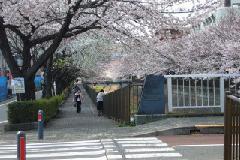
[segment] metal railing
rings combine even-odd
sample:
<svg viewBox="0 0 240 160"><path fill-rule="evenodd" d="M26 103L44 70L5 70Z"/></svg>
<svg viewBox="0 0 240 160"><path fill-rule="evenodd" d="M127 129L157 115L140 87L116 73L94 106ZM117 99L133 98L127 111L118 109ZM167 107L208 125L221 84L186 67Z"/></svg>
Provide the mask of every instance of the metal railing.
<svg viewBox="0 0 240 160"><path fill-rule="evenodd" d="M137 83L139 84L133 83L134 84L128 83L130 84L126 85L119 89L113 92L111 92L105 95L103 105L104 103L104 115L109 118L111 118L117 121L122 122L126 122L126 123L130 122L130 117L138 112L138 109L142 92L143 84ZM85 88L90 97L95 104L96 106L96 98L97 92L88 85L84 85Z"/></svg>
<svg viewBox="0 0 240 160"><path fill-rule="evenodd" d="M225 126L224 131L224 160L240 160L240 99L234 96L231 95L227 96L227 97L225 109L224 126Z"/></svg>
<svg viewBox="0 0 240 160"><path fill-rule="evenodd" d="M224 92L227 91L237 90L237 88L231 88L231 83L235 78L239 78L240 74L190 74L188 75L166 75L163 77L167 78L168 104L168 108L169 112L174 112L175 108L179 110L189 108L189 109L206 108L215 108L223 113L224 111Z"/></svg>

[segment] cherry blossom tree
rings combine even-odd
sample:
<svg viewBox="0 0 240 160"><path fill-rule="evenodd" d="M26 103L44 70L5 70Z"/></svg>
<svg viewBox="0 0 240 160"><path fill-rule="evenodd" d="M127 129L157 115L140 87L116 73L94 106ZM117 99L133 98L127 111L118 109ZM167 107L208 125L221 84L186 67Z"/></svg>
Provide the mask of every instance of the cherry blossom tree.
<svg viewBox="0 0 240 160"><path fill-rule="evenodd" d="M126 2L117 0L58 0L12 0L8 1L2 0L0 2L0 47L4 57L14 77L24 77L25 81L25 87L26 93L22 95L21 99L35 99L34 86L34 75L38 70L54 53L62 43L68 41L67 38L73 37L91 30L93 30L105 28L117 30L117 25L121 24L120 21L134 20L138 14L144 15L145 6L143 9L141 5L131 0ZM13 55L16 51L23 59L23 66L19 69ZM18 45L18 50L14 50L13 40L10 40L10 36L13 37L17 37L18 41L22 45ZM33 48L38 48L39 51L34 62L32 61L33 53ZM41 47L45 47L41 51L39 54ZM122 25L120 29L124 30Z"/></svg>
<svg viewBox="0 0 240 160"><path fill-rule="evenodd" d="M168 71L173 71L180 74L185 73L189 74L192 73L224 73L230 69L239 72L240 66L240 56L239 52L240 40L239 42L240 36L239 30L240 28L240 21L239 14L233 11L229 11L229 12L219 23L206 27L200 31L194 32L181 38L172 40L160 41L156 39L146 40L152 44L147 44L152 47L138 47L138 50L132 51L134 53L125 57L122 65L122 72L118 75L130 74L139 75L159 73L165 73ZM143 42L140 46L146 45Z"/></svg>
<svg viewBox="0 0 240 160"><path fill-rule="evenodd" d="M35 99L34 86L34 75L38 70L56 51L60 46L71 42L71 39L82 34L90 31L103 30L110 35L118 39L124 39L121 41L126 41L130 38L140 41L145 39L145 37L154 35L157 29L162 26L178 24L185 25L181 20L170 15L167 11L168 7L177 3L189 1L191 0L163 0L159 1L153 0L149 1L123 0L6 0L0 0L0 48L5 59L14 77L24 77L25 81L25 87L26 93L22 95L21 99ZM14 53L23 58L23 66L19 68L14 58ZM204 6L195 7L195 9L207 8L212 5L208 2L208 7ZM121 34L120 38L118 36Z"/></svg>
<svg viewBox="0 0 240 160"><path fill-rule="evenodd" d="M80 69L86 74L85 77L93 76L97 74L98 73L102 72L102 65L107 64L110 59L112 55L115 52L116 46L112 40L104 38L102 35L93 33L90 33L86 34L82 34L82 36L77 38L69 44L64 46L64 47L68 48L69 51L72 59L72 63Z"/></svg>

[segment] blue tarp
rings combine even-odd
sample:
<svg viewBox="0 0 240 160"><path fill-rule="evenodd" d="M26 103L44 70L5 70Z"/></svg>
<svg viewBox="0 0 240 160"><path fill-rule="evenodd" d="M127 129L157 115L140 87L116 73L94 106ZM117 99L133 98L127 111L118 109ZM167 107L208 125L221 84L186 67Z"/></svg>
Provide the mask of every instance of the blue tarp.
<svg viewBox="0 0 240 160"><path fill-rule="evenodd" d="M43 79L40 75L36 75L38 76L35 76L35 80L34 81L36 90L41 90L41 83Z"/></svg>
<svg viewBox="0 0 240 160"><path fill-rule="evenodd" d="M8 90L7 85L8 84L7 77L5 77L1 76L0 79L0 101L4 101L3 100L7 99L8 94Z"/></svg>
<svg viewBox="0 0 240 160"><path fill-rule="evenodd" d="M142 95L139 109L138 113L141 114L163 114L165 113L164 92L164 77L159 75L148 75L146 78L142 93Z"/></svg>

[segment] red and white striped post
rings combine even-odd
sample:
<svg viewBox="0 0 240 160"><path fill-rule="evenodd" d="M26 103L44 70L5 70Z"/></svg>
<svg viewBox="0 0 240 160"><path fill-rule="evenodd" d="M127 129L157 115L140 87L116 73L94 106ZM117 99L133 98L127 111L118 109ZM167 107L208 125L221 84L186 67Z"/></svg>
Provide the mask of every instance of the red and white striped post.
<svg viewBox="0 0 240 160"><path fill-rule="evenodd" d="M19 131L17 134L17 160L26 160L26 136L24 132L23 131Z"/></svg>

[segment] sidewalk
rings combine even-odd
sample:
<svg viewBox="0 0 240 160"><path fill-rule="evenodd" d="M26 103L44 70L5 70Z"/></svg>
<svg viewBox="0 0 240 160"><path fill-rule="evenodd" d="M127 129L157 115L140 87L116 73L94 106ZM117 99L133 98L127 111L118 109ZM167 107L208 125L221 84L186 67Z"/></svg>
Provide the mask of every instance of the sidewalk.
<svg viewBox="0 0 240 160"><path fill-rule="evenodd" d="M65 103L60 109L60 113L57 118L53 120L49 123L45 129L43 142L50 142L67 141L76 140L99 139L109 138L128 137L137 136L152 133L158 131L163 131L168 129L186 127L190 127L195 125L204 124L223 124L224 118L220 116L214 117L198 117L176 118L170 118L134 127L118 127L118 124L112 120L104 117L98 117L96 107L95 107L87 94L83 88L82 90L84 97L84 101L82 105L82 110L80 114L76 114L76 109L73 105L72 101L73 95L70 96ZM15 143L16 136L16 132L4 132L6 133L0 131L0 144L13 142ZM26 131L27 141L33 142L37 142L37 133L36 129L31 131Z"/></svg>

